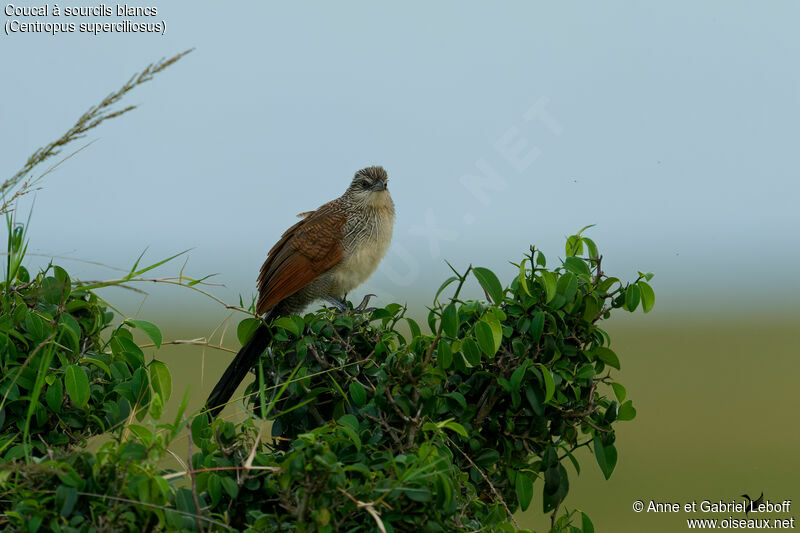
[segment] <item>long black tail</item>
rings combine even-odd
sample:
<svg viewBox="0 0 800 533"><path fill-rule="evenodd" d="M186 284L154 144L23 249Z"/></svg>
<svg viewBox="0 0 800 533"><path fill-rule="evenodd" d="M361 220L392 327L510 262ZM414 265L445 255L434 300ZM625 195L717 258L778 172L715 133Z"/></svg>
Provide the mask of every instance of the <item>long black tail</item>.
<svg viewBox="0 0 800 533"><path fill-rule="evenodd" d="M271 338L270 329L262 323L258 327L249 341L243 346L229 365L215 386L206 402L206 407L212 419L224 408L241 382L266 348Z"/></svg>

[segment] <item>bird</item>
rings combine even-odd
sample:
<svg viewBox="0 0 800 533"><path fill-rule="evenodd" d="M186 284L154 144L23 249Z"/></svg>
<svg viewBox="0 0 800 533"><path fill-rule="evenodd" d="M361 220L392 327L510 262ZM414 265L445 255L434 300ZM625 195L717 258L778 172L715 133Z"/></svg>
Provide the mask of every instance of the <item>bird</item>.
<svg viewBox="0 0 800 533"><path fill-rule="evenodd" d="M748 500L748 504L745 510L746 516L749 516L749 512L751 512L758 509L760 505L762 505L764 500L764 496L763 491L757 500L752 500L747 494L743 494L740 496Z"/></svg>
<svg viewBox="0 0 800 533"><path fill-rule="evenodd" d="M301 220L285 231L279 241L271 248L257 278L258 290L255 313L263 319L252 337L242 347L222 375L206 401L206 410L213 420L226 405L241 382L268 346L271 336L268 320L300 312L314 301L326 299L342 310L348 308L342 302L346 295L372 275L387 252L392 237L395 213L394 203L388 190L388 174L382 166L370 166L357 171L344 194L312 211L299 214ZM364 306L368 300L369 294L359 307Z"/></svg>

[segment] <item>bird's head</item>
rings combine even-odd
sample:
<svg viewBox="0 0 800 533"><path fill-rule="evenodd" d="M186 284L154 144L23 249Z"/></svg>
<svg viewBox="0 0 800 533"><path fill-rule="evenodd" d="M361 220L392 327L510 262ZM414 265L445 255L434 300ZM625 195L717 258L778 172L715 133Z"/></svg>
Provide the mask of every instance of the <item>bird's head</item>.
<svg viewBox="0 0 800 533"><path fill-rule="evenodd" d="M366 167L358 171L347 189L347 194L352 198L361 203L376 205L376 206L391 202L387 186L389 177L383 167Z"/></svg>
<svg viewBox="0 0 800 533"><path fill-rule="evenodd" d="M387 189L388 175L384 168L380 166L370 166L357 171L352 181L350 188L354 190L363 192L370 191L383 191Z"/></svg>

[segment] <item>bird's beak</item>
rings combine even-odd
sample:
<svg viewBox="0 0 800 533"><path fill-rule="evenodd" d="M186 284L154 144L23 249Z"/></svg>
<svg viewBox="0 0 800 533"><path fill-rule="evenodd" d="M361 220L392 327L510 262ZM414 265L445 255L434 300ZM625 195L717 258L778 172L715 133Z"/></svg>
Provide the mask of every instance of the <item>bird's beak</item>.
<svg viewBox="0 0 800 533"><path fill-rule="evenodd" d="M387 189L387 185L385 181L378 179L373 186L373 189L377 191L383 191Z"/></svg>

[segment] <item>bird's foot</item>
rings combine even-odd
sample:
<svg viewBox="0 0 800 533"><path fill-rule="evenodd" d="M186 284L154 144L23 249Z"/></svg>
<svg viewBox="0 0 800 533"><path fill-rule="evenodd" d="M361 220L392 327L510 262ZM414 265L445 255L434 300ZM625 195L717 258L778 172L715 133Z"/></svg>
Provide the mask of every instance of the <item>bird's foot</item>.
<svg viewBox="0 0 800 533"><path fill-rule="evenodd" d="M375 311L376 307L367 307L370 298L377 296L374 294L366 294L362 300L362 301L354 310L360 313L370 313Z"/></svg>
<svg viewBox="0 0 800 533"><path fill-rule="evenodd" d="M370 299L376 296L375 294L366 294L359 305L353 308L352 308L345 302L339 300L331 296L327 296L325 299L333 305L334 309L343 314L358 313L370 313L377 308L371 307L367 307Z"/></svg>
<svg viewBox="0 0 800 533"><path fill-rule="evenodd" d="M339 300L330 295L325 297L328 302L332 304L335 309L342 313L347 313L349 309L346 303Z"/></svg>

